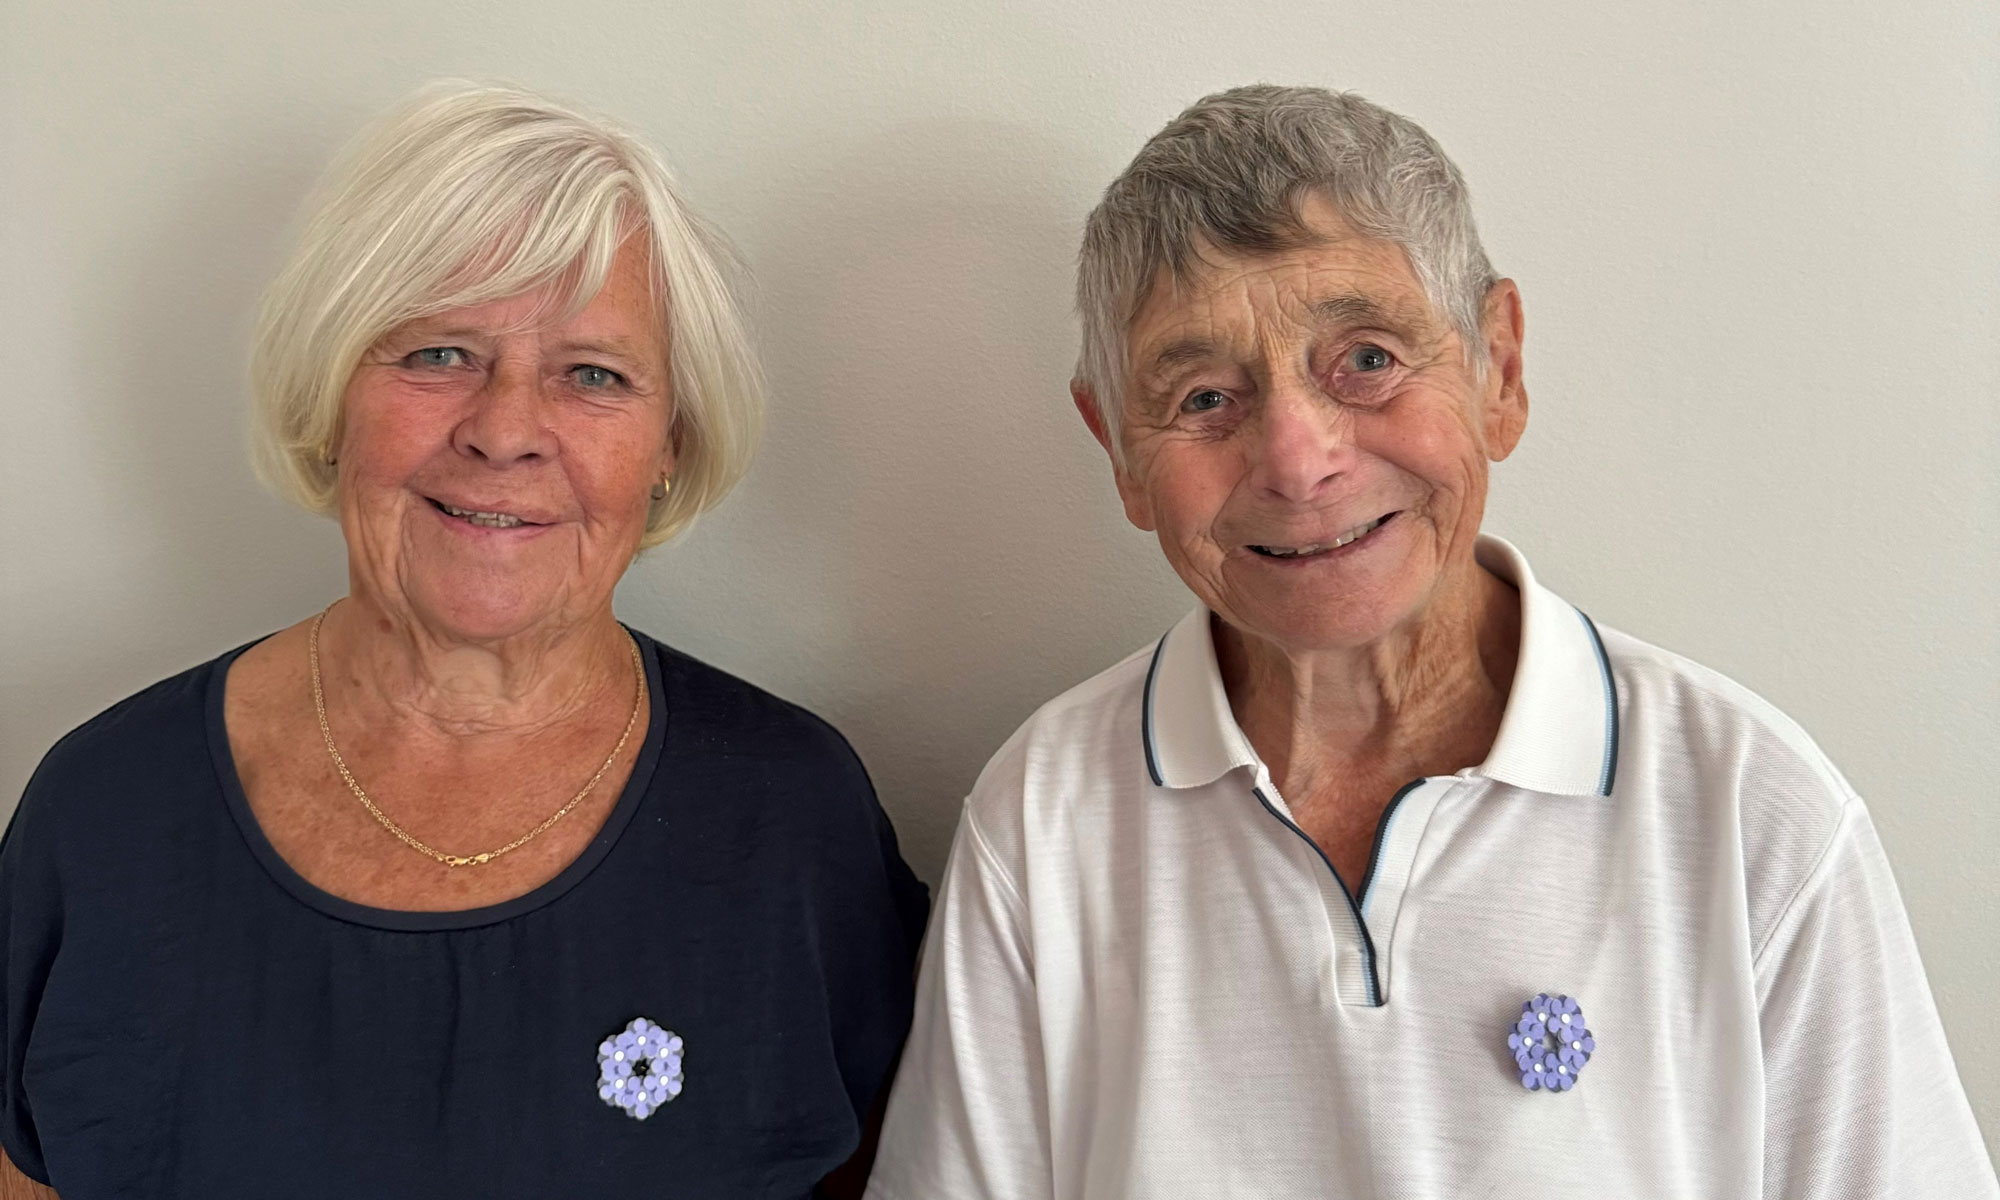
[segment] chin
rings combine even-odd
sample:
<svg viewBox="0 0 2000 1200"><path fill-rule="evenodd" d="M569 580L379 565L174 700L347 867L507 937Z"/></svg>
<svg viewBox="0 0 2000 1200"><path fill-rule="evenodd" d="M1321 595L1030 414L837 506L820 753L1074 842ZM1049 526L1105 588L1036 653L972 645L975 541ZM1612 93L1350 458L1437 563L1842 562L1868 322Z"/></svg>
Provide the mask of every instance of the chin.
<svg viewBox="0 0 2000 1200"><path fill-rule="evenodd" d="M468 641L497 641L524 634L549 621L559 610L558 598L548 588L525 586L525 581L505 579L453 579L420 580L408 591L413 606L439 634Z"/></svg>
<svg viewBox="0 0 2000 1200"><path fill-rule="evenodd" d="M1324 581L1300 581L1292 587L1264 579L1209 600L1209 606L1242 633L1293 652L1348 650L1374 644L1421 617L1428 583L1399 572L1390 578L1355 582L1357 586L1331 587Z"/></svg>

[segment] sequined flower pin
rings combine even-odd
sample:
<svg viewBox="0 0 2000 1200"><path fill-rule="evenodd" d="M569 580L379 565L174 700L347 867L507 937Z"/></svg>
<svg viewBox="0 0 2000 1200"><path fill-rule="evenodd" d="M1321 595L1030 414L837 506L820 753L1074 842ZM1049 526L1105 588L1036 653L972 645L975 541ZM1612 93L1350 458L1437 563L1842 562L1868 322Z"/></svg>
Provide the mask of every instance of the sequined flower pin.
<svg viewBox="0 0 2000 1200"><path fill-rule="evenodd" d="M642 1017L636 1017L618 1034L601 1042L597 1050L600 1073L598 1093L606 1104L622 1109L632 1118L642 1120L679 1095L683 1086L682 1061L683 1040L677 1035Z"/></svg>
<svg viewBox="0 0 2000 1200"><path fill-rule="evenodd" d="M1529 1090L1567 1091L1574 1087L1597 1046L1577 1003L1566 995L1550 996L1544 992L1523 1003L1520 1018L1512 1025L1507 1040L1509 1050L1513 1053L1523 1087Z"/></svg>

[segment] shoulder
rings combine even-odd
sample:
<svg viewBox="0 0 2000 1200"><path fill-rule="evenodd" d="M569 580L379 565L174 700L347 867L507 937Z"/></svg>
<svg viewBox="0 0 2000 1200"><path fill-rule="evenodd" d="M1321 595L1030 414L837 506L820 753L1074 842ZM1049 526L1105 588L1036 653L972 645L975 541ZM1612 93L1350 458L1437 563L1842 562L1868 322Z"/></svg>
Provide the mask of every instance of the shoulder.
<svg viewBox="0 0 2000 1200"><path fill-rule="evenodd" d="M1862 810L1862 801L1828 756L1797 722L1759 694L1717 671L1615 629L1598 629L1618 693L1622 727L1618 771L1634 771L1665 804L1723 834L1741 857L1754 944L1760 946L1776 920L1834 842L1851 810Z"/></svg>
<svg viewBox="0 0 2000 1200"><path fill-rule="evenodd" d="M891 835L864 764L846 738L829 722L805 708L649 637L642 642L658 657L666 727L659 786L673 793L682 812L694 805L714 830L730 829L771 852L876 854L875 846Z"/></svg>
<svg viewBox="0 0 2000 1200"><path fill-rule="evenodd" d="M1159 642L1156 638L1110 667L1045 702L1001 745L982 770L967 799L964 820L973 833L1006 861L1018 861L1024 854L1029 828L1047 830L1071 826L1074 806L1082 797L1101 799L1146 780L1143 727L1146 693Z"/></svg>
<svg viewBox="0 0 2000 1200"><path fill-rule="evenodd" d="M161 792L178 784L212 784L208 713L212 682L238 650L233 651L160 681L112 705L59 739L44 757L26 785L7 838L62 839L68 831L114 830L152 822L143 820Z"/></svg>
<svg viewBox="0 0 2000 1200"><path fill-rule="evenodd" d="M1712 780L1718 776L1793 796L1807 809L1819 810L1822 820L1830 824L1854 793L1822 749L1792 718L1749 688L1713 669L1619 631L1599 626L1599 632L1619 696L1621 711L1642 754L1652 746L1660 752L1688 756L1687 767ZM1675 766L1671 759L1656 766Z"/></svg>
<svg viewBox="0 0 2000 1200"><path fill-rule="evenodd" d="M733 862L761 861L797 887L846 893L879 880L912 945L922 924L927 894L902 860L895 833L879 803L865 767L845 737L832 725L808 709L642 634L641 645L657 656L666 710L668 765L659 773L660 787L673 792L682 811L699 811L704 827L702 840L712 851ZM818 914L829 920L831 907Z"/></svg>
<svg viewBox="0 0 2000 1200"><path fill-rule="evenodd" d="M812 711L648 636L643 640L658 657L670 735L685 748L742 769L783 768L858 775L865 782L865 772L848 741L835 727Z"/></svg>

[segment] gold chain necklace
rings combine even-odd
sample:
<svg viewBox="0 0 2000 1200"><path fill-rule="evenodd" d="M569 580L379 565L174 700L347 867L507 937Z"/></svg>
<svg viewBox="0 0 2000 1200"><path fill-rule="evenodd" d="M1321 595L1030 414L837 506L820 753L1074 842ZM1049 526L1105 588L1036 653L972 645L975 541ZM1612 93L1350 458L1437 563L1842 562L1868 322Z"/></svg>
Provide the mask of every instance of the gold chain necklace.
<svg viewBox="0 0 2000 1200"><path fill-rule="evenodd" d="M369 797L347 767L332 738L326 712L319 663L319 634L331 605L315 619L309 634L309 661L314 705L326 748L338 772L352 793L377 821L404 844L448 867L481 866L518 848L540 835L573 810L595 787L623 751L636 724L644 695L644 671L637 644L628 638L635 675L635 695L630 716L613 751L572 798L528 833L494 850L469 856L446 854L417 839L384 813Z"/></svg>

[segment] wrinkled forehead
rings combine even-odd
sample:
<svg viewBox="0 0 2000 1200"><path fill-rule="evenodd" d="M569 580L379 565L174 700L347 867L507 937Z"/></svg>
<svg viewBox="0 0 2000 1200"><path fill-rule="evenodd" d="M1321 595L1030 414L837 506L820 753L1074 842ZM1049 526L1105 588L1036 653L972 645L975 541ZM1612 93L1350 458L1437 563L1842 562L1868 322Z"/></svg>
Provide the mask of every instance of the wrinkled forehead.
<svg viewBox="0 0 2000 1200"><path fill-rule="evenodd" d="M1379 329L1418 341L1437 337L1448 324L1433 308L1404 250L1393 242L1360 234L1343 225L1338 229L1323 227L1311 241L1271 252L1233 251L1204 238L1181 270L1159 272L1128 328L1128 367L1140 378L1193 356L1261 342L1297 340L1333 328L1362 327Z"/></svg>

